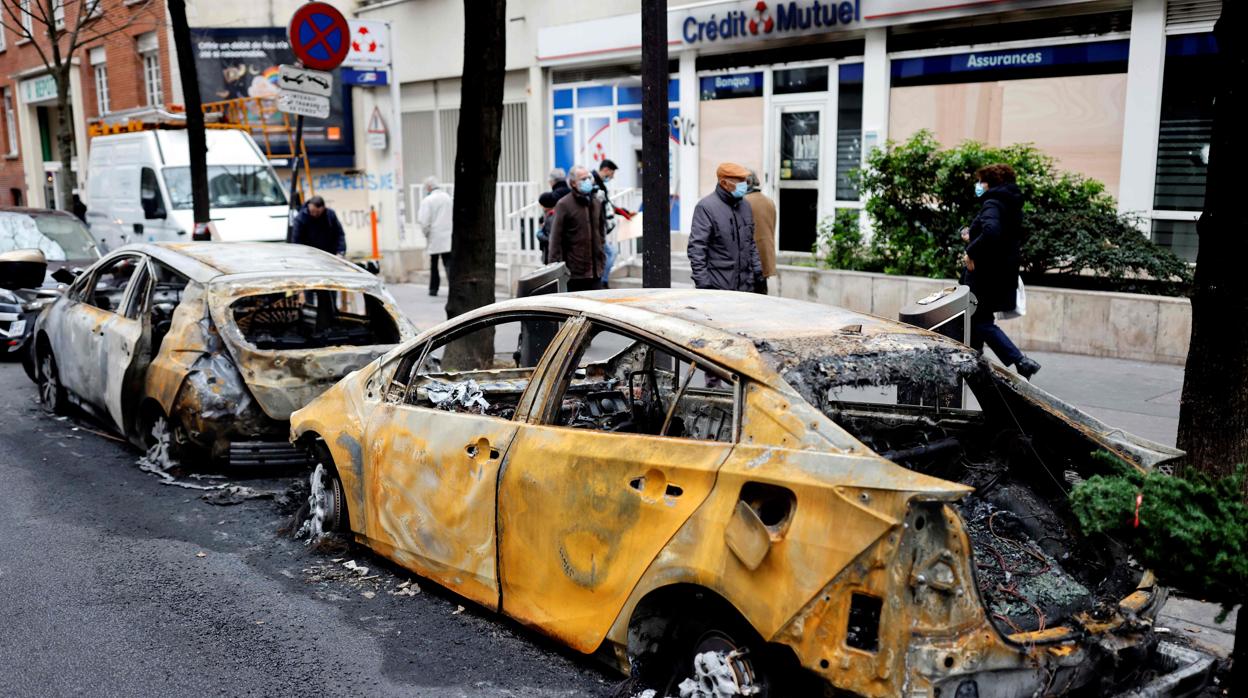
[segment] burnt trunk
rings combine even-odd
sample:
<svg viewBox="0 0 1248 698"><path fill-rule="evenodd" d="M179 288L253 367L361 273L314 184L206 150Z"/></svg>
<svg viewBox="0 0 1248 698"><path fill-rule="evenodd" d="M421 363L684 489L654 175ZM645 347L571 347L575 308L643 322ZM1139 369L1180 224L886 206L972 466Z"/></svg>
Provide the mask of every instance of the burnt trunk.
<svg viewBox="0 0 1248 698"><path fill-rule="evenodd" d="M1248 157L1248 136L1242 126L1248 122L1248 87L1242 79L1220 80L1215 100L1204 211L1198 223L1199 246L1192 303L1192 331L1180 406L1178 444L1188 455L1185 467L1216 475L1228 475L1237 464L1248 462L1248 360L1248 276L1242 268L1248 258L1248 208L1236 199L1242 196L1240 169ZM1248 46L1241 39L1248 30L1248 7L1243 3L1226 0L1215 29L1219 55L1219 75L1238 76L1248 75Z"/></svg>
<svg viewBox="0 0 1248 698"><path fill-rule="evenodd" d="M57 141L58 157L61 167L60 177L58 181L58 190L60 201L60 208L67 211L73 211L73 194L77 187L77 178L72 168L75 144L74 139L72 105L70 97L70 73L71 65L67 60L63 65L55 68L53 73L57 84ZM52 202L45 202L49 208L56 208Z"/></svg>
<svg viewBox="0 0 1248 698"><path fill-rule="evenodd" d="M206 136L196 68L187 19L185 0L169 0L168 7L181 82L183 86L185 111L188 134L190 174L194 221L197 225L208 223L210 214L208 184L206 168Z"/></svg>
<svg viewBox="0 0 1248 698"><path fill-rule="evenodd" d="M449 319L495 301L495 194L500 154L505 55L506 0L464 0L465 26L460 117L458 128L454 178L452 257L447 313ZM460 349L483 357L492 356L493 346L468 347L457 341Z"/></svg>

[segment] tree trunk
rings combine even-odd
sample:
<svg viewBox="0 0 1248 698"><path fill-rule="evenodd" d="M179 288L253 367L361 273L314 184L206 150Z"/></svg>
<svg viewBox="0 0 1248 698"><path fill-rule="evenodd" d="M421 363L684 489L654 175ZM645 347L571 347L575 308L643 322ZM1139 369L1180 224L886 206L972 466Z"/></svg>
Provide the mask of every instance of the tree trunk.
<svg viewBox="0 0 1248 698"><path fill-rule="evenodd" d="M1242 165L1248 161L1248 135L1243 128L1248 121L1248 88L1242 76L1248 75L1248 44L1241 39L1248 34L1248 4L1225 0L1215 30L1218 47L1217 75L1238 77L1217 80L1204 212L1197 225L1199 243L1192 308L1192 331L1180 406L1178 444L1188 454L1185 467L1216 475L1228 474L1237 464L1248 462L1248 305L1248 275L1243 268L1248 258L1248 207L1242 204Z"/></svg>
<svg viewBox="0 0 1248 698"><path fill-rule="evenodd" d="M200 224L207 224L210 219L209 197L206 164L206 136L196 67L186 12L185 0L168 0L168 7L183 93L188 134L190 175L194 222L198 230Z"/></svg>
<svg viewBox="0 0 1248 698"><path fill-rule="evenodd" d="M55 68L53 73L57 86L57 129L58 135L56 144L61 168L58 189L61 209L73 212L73 194L77 187L77 179L72 167L75 143L73 125L72 104L70 98L70 71L73 67L68 58L63 65ZM46 202L49 208L53 208L52 202Z"/></svg>
<svg viewBox="0 0 1248 698"><path fill-rule="evenodd" d="M447 311L448 319L495 301L495 195L501 148L501 133L505 54L506 0L464 0L465 26L460 116L457 135L454 183L452 254ZM478 360L457 360L460 365L483 365L480 359L493 353L493 346L485 346L484 340L476 347L458 347L476 355Z"/></svg>

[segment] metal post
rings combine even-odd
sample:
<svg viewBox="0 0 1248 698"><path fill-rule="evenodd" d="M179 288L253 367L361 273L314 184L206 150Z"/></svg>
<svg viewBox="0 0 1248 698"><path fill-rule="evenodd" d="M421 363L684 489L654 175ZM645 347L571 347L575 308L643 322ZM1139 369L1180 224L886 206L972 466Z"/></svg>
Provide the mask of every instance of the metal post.
<svg viewBox="0 0 1248 698"><path fill-rule="evenodd" d="M669 106L668 89L669 79L666 0L642 0L642 143L643 245L643 286L649 288L666 288L671 286L671 237L669 183Z"/></svg>
<svg viewBox="0 0 1248 698"><path fill-rule="evenodd" d="M295 196L301 162L303 134L304 115L297 115L296 120L296 131L293 152L289 201L291 211L296 208ZM286 241L292 243L294 213L288 211L288 223Z"/></svg>

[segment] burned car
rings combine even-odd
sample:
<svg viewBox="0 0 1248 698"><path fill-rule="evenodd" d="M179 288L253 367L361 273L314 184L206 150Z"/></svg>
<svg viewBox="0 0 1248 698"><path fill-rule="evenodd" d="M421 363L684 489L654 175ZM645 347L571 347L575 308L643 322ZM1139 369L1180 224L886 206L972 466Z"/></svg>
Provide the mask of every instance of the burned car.
<svg viewBox="0 0 1248 698"><path fill-rule="evenodd" d="M349 377L291 417L292 437L317 455L312 502L316 528L335 529L417 573L580 651L608 659L645 687L667 696L810 695L831 689L867 696L1031 696L1083 691L1102 696L1137 667L1154 643L1150 625L1166 594L1111 541L1081 536L1066 503L1071 483L1104 469L1102 452L1141 468L1153 468L1182 454L1109 427L980 358L965 345L914 327L815 304L743 293L665 290L620 290L536 297L499 303L433 328Z"/></svg>
<svg viewBox="0 0 1248 698"><path fill-rule="evenodd" d="M250 243L159 243L131 245L113 252L82 273L41 316L35 331L36 378L45 407L59 413L72 404L82 407L144 448L164 435L174 460L236 465L303 463L303 454L292 449L286 438L289 415L348 374L415 334L380 280L338 257L301 245Z"/></svg>

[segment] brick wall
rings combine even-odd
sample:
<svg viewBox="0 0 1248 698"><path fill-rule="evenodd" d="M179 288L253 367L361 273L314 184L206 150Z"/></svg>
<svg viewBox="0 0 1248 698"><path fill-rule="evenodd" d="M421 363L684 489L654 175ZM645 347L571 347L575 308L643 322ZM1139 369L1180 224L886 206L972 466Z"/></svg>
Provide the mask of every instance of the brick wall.
<svg viewBox="0 0 1248 698"><path fill-rule="evenodd" d="M166 108L172 101L171 65L164 2L160 0L101 0L101 15L82 24L79 35L96 38L88 42L75 54L83 93L84 115L76 115L75 129L84 129L87 123L99 118L94 71L89 59L89 49L102 45L106 52L111 112L116 112L147 106L141 57L137 49L138 35L156 31L161 67L163 102L160 106ZM0 52L0 85L12 91L15 110L25 109L20 100L17 75L34 77L44 63L30 41L19 41L20 37L7 13L3 16L4 50ZM22 189L22 203L30 202L29 193L25 191L25 167L42 172L42 154L22 152L18 158L5 157L7 143L5 115L0 110L0 206L14 203L10 188ZM66 0L66 15L71 31L76 21L80 0ZM45 26L35 20L36 43L45 48L49 46Z"/></svg>

